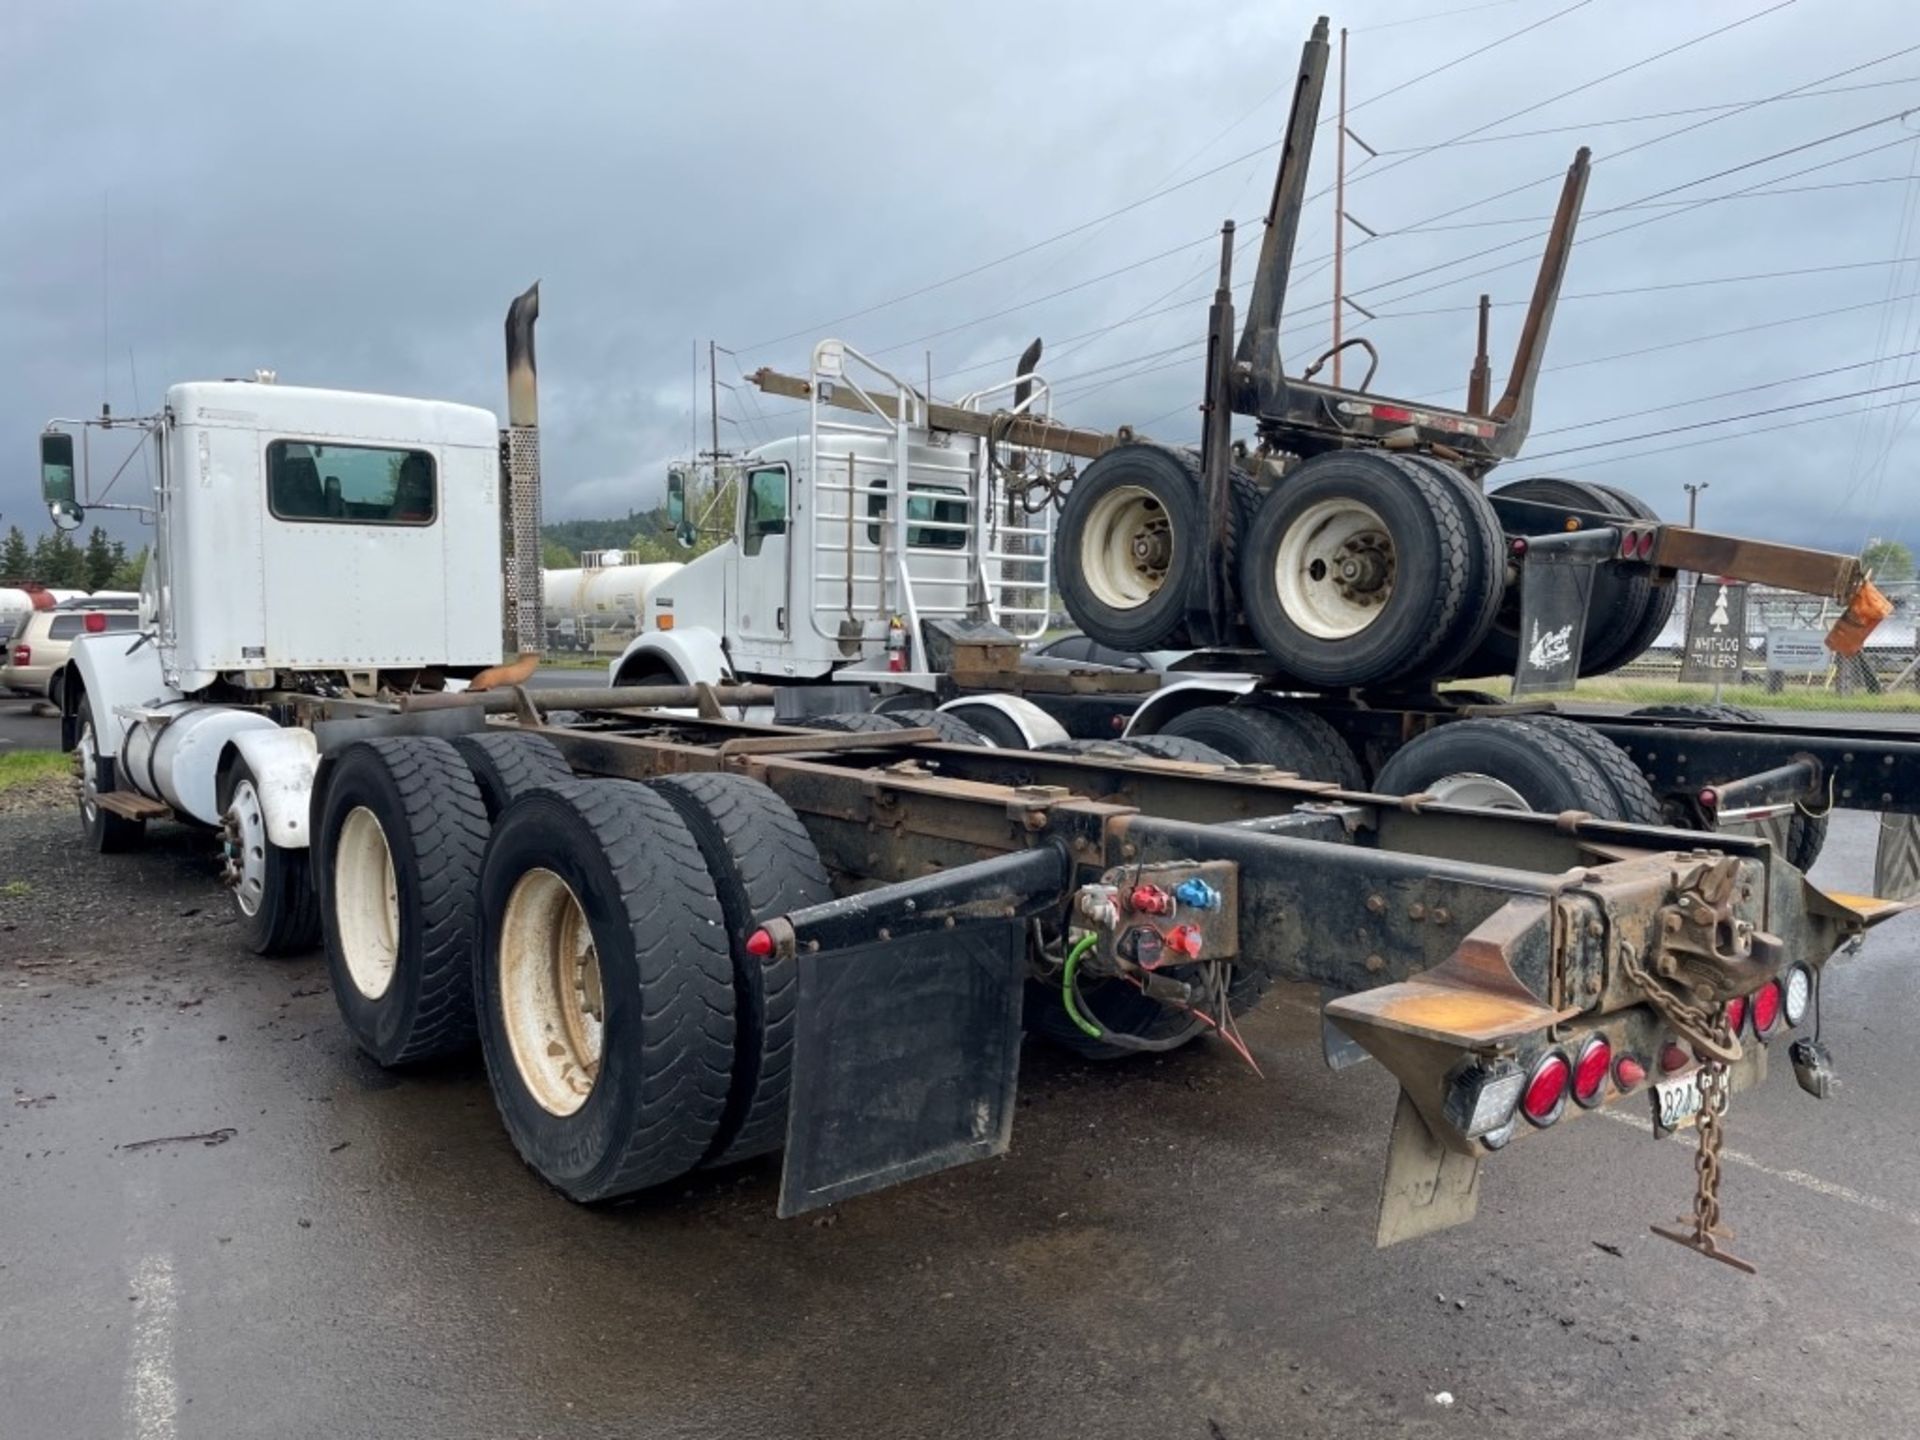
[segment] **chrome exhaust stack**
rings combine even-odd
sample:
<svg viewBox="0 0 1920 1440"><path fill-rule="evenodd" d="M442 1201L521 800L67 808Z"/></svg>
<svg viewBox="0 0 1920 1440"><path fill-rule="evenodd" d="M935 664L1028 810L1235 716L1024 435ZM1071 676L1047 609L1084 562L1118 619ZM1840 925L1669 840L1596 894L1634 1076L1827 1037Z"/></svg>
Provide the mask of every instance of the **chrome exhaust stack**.
<svg viewBox="0 0 1920 1440"><path fill-rule="evenodd" d="M545 645L541 527L541 494L537 375L533 330L539 314L539 286L537 282L513 301L505 321L508 391L508 427L501 435L506 525L505 589L508 631L504 648L508 654L538 655Z"/></svg>

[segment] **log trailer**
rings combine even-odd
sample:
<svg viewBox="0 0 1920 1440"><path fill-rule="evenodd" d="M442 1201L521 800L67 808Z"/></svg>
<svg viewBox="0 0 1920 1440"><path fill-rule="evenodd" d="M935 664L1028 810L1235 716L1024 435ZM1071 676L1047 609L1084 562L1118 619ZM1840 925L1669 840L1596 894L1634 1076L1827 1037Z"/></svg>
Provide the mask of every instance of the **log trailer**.
<svg viewBox="0 0 1920 1440"><path fill-rule="evenodd" d="M213 831L248 944L265 955L322 946L345 1028L379 1064L404 1066L479 1047L508 1136L533 1171L572 1200L609 1201L708 1166L784 1151L779 1211L789 1216L1007 1149L1023 1028L1101 1060L1170 1050L1211 1034L1242 1050L1236 1021L1276 979L1323 986L1331 1061L1372 1056L1400 1082L1376 1238L1388 1244L1470 1219L1486 1158L1611 1103L1642 1106L1651 1128L1697 1124L1704 1153L1716 1151L1729 1094L1762 1080L1770 1053L1785 1048L1802 1087L1824 1096L1834 1067L1813 1033L1833 956L1902 903L1823 891L1765 842L1602 818L1586 806L1539 814L1475 806L1473 793L1392 796L1277 769L1133 749L1066 753L945 742L931 724L877 733L758 725L738 716L777 699L766 685L527 689L541 624L538 447L531 290L508 313L509 427L468 406L247 381L175 385L157 415L55 423L41 438L43 491L57 523L78 524L90 502L86 436L131 424L153 459L155 540L138 635L91 633L76 641L62 724L79 757L81 824L99 851L135 845L149 822L172 817ZM1675 1237L1722 1259L1718 1188L1709 1180ZM1920 810L1913 743L1887 742L1894 810ZM917 523L899 470L880 519Z"/></svg>
<svg viewBox="0 0 1920 1440"><path fill-rule="evenodd" d="M1467 796L1480 804L1772 835L1802 870L1814 862L1833 806L1900 815L1883 833L1880 871L1890 887L1915 867L1920 843L1898 797L1913 783L1909 739L1851 727L1781 727L1735 705L1664 705L1621 717L1536 701L1640 656L1671 617L1679 572L1738 578L1831 597L1847 608L1832 644L1855 652L1886 608L1856 558L1669 525L1629 492L1576 480L1532 476L1488 493L1486 475L1521 448L1588 177L1584 149L1569 167L1504 392L1492 395L1485 302L1465 408L1454 410L1371 394L1375 347L1358 389L1316 381L1332 352L1289 377L1278 341L1328 56L1324 19L1305 44L1246 320L1236 337L1228 227L1209 328L1198 451L1056 422L1034 345L1011 380L946 405L837 339L820 343L804 376L757 371L762 391L808 405L806 434L750 451L727 539L652 591L636 637L608 671L613 685L744 681L782 686L781 715L839 728L933 723L949 741L1031 748L1116 741L1177 758L1262 764L1355 789ZM1085 634L1112 650L1181 655L1166 676L1033 662L1054 589ZM1506 674L1519 705L1443 683ZM1253 446L1228 442L1233 415L1256 422ZM669 508L684 521L684 477L669 477Z"/></svg>

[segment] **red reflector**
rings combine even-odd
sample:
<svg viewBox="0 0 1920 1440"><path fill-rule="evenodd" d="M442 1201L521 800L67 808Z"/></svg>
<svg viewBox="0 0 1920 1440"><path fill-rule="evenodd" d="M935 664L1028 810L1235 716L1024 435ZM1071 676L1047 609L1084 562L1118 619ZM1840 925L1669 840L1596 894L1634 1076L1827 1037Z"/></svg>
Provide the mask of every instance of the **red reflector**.
<svg viewBox="0 0 1920 1440"><path fill-rule="evenodd" d="M1781 989L1778 981L1770 981L1751 997L1752 1018L1754 1033L1758 1036L1765 1037L1777 1026L1780 1016L1782 1001Z"/></svg>
<svg viewBox="0 0 1920 1440"><path fill-rule="evenodd" d="M1124 731L1127 721L1126 715L1117 714L1112 717L1110 722L1112 730L1117 734Z"/></svg>
<svg viewBox="0 0 1920 1440"><path fill-rule="evenodd" d="M1692 1061L1690 1053L1677 1042L1669 1040L1662 1048L1660 1058L1661 1067L1665 1072L1672 1073L1686 1068Z"/></svg>
<svg viewBox="0 0 1920 1440"><path fill-rule="evenodd" d="M1735 997L1726 1004L1726 1016L1729 1029L1732 1034L1738 1036L1746 1017L1748 1002L1746 997Z"/></svg>
<svg viewBox="0 0 1920 1440"><path fill-rule="evenodd" d="M745 942L745 948L748 954L763 959L772 956L775 950L774 940L769 931L761 927L751 934Z"/></svg>
<svg viewBox="0 0 1920 1440"><path fill-rule="evenodd" d="M1526 539L1522 537L1517 537L1510 541L1509 549L1514 556L1523 556L1527 553L1528 547Z"/></svg>
<svg viewBox="0 0 1920 1440"><path fill-rule="evenodd" d="M1611 1043L1603 1036L1593 1036L1581 1050L1573 1071L1572 1090L1575 1100L1584 1106L1593 1106L1601 1097L1612 1062Z"/></svg>
<svg viewBox="0 0 1920 1440"><path fill-rule="evenodd" d="M1536 1065L1522 1097L1521 1108L1529 1121L1540 1126L1549 1125L1558 1119L1564 1107L1571 1075L1570 1066L1564 1054L1556 1051L1547 1053Z"/></svg>
<svg viewBox="0 0 1920 1440"><path fill-rule="evenodd" d="M1699 792L1698 799L1699 803L1703 809L1710 812L1716 809L1720 800L1716 790L1712 788L1704 788Z"/></svg>
<svg viewBox="0 0 1920 1440"><path fill-rule="evenodd" d="M1375 404L1372 408L1372 414L1376 419L1406 423L1413 419L1411 411L1401 407Z"/></svg>
<svg viewBox="0 0 1920 1440"><path fill-rule="evenodd" d="M1615 1081L1622 1090L1631 1090L1643 1083L1646 1078L1646 1066L1634 1056L1622 1056L1615 1064Z"/></svg>
<svg viewBox="0 0 1920 1440"><path fill-rule="evenodd" d="M84 618L84 628L89 633L104 633L107 628L107 618L103 613L95 612L88 612Z"/></svg>

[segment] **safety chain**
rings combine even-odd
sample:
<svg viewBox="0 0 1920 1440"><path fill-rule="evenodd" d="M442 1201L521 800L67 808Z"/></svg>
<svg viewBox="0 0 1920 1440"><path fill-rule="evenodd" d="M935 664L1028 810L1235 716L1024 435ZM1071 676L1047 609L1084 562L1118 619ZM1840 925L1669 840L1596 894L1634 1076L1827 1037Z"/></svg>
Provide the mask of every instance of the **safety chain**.
<svg viewBox="0 0 1920 1440"><path fill-rule="evenodd" d="M1756 1266L1720 1248L1719 1241L1731 1235L1721 1224L1720 1182L1722 1173L1721 1158L1731 1087L1727 1063L1709 1054L1703 1057L1696 1082L1703 1098L1696 1119L1698 1142L1695 1162L1696 1182L1691 1231L1652 1225L1653 1232L1748 1273L1755 1273ZM1736 1048L1726 1006L1721 1006L1715 1021L1713 1037L1721 1049Z"/></svg>

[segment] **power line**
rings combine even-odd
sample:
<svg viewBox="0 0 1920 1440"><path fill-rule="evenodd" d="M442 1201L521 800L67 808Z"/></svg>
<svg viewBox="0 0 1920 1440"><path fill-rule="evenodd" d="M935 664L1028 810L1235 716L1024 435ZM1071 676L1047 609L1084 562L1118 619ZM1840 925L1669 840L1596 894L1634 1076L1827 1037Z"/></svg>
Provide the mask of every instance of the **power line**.
<svg viewBox="0 0 1920 1440"><path fill-rule="evenodd" d="M1738 191L1709 198L1713 201L1758 198L1905 183L1911 177L1899 175L1830 182L1824 184ZM1412 234L1439 233L1459 230L1492 228L1522 223L1539 224L1551 221L1552 216L1525 216L1483 221L1467 221L1408 230L1381 231L1380 238ZM1688 201L1658 201L1645 204L1628 204L1615 207L1604 213L1670 207L1693 203Z"/></svg>
<svg viewBox="0 0 1920 1440"><path fill-rule="evenodd" d="M1848 364L1700 396L1652 407L1644 407L1620 414L1572 423L1534 432L1535 438L1572 432L1645 417L1691 406L1813 380L1907 358L1920 353L1920 348L1882 359L1873 358Z"/></svg>
<svg viewBox="0 0 1920 1440"><path fill-rule="evenodd" d="M1724 339L1877 307L1890 302L1883 300L1871 300L1698 335L1693 335L1619 352L1541 367L1542 375L1607 363ZM1454 384L1412 392L1407 398L1416 400L1429 399L1456 390ZM1898 301L1920 296L1920 289L1894 298Z"/></svg>
<svg viewBox="0 0 1920 1440"><path fill-rule="evenodd" d="M1777 0L1773 5L1662 50L1551 96L1474 127L1444 141L1406 151L1398 158L1370 169L1365 177L1356 176L1354 181L1389 172L1423 155L1461 143L1494 127L1529 114L1722 35L1791 6L1797 0ZM1324 189L1309 198L1317 198L1329 192Z"/></svg>
<svg viewBox="0 0 1920 1440"><path fill-rule="evenodd" d="M957 273L851 312L741 347L742 353L760 350L795 339L822 333L845 323L927 294L980 274L1124 214L1218 174L1250 159L1278 148L1280 142L1276 141L1259 146L1186 179L1164 187L1136 200L1064 230Z"/></svg>
<svg viewBox="0 0 1920 1440"><path fill-rule="evenodd" d="M1597 166L1748 112L1759 107L1795 97L1804 92L1919 51L1919 43L1850 66L1792 87L1768 97L1744 103L1739 107L1647 138L1627 147L1598 156L1593 163ZM1565 171L1557 170L1536 178L1432 214L1399 229L1412 230L1561 179Z"/></svg>
<svg viewBox="0 0 1920 1440"><path fill-rule="evenodd" d="M1348 115L1436 76L1585 7L1592 0L1577 0L1575 3L1450 60L1348 107ZM1795 0L1780 0L1780 4L1792 4Z"/></svg>
<svg viewBox="0 0 1920 1440"><path fill-rule="evenodd" d="M1694 431L1847 400L1906 388L1920 381L1905 381L1871 387L1805 401L1764 408L1753 411L1577 445L1530 456L1529 461L1537 461L1641 440Z"/></svg>
<svg viewBox="0 0 1920 1440"><path fill-rule="evenodd" d="M1279 148L1281 140L1263 144L1184 180L1162 187L1138 199L985 262L854 311L740 348L752 352L821 332L962 281L1104 223L1230 169L1246 161ZM1349 107L1349 113L1403 91L1587 5L1593 0L1575 0L1574 4Z"/></svg>
<svg viewBox="0 0 1920 1440"><path fill-rule="evenodd" d="M1457 139L1447 143L1451 145L1480 145L1570 133L1582 133L1608 127L1747 108L1771 102L1764 97L1756 100L1736 101L1588 120L1560 125ZM1920 75L1835 87L1779 96L1773 99L1813 99L1916 83ZM1411 146L1407 147L1379 147L1376 152L1381 158L1428 153L1434 146Z"/></svg>
<svg viewBox="0 0 1920 1440"><path fill-rule="evenodd" d="M1740 431L1733 434L1712 436L1668 446L1660 446L1578 462L1568 466L1554 466L1556 471L1577 470L1676 452L1681 450L1730 441L1897 407L1910 403L1909 396L1854 410L1843 410ZM1646 437L1624 437L1622 443ZM1532 456L1528 462L1548 457Z"/></svg>
<svg viewBox="0 0 1920 1440"><path fill-rule="evenodd" d="M1895 266L1911 262L1907 257L1884 260L1848 262L1728 276L1698 277L1680 281L1656 282L1633 286L1562 294L1559 301L1611 298L1701 287ZM1382 320L1420 317L1478 310L1476 303L1431 307L1418 310L1380 312L1378 318ZM1525 300L1491 302L1495 308L1512 308L1531 303Z"/></svg>
<svg viewBox="0 0 1920 1440"><path fill-rule="evenodd" d="M1437 20L1451 18L1461 15L1518 3L1518 0L1484 0L1484 3L1369 25L1352 29L1353 34L1369 33Z"/></svg>
<svg viewBox="0 0 1920 1440"><path fill-rule="evenodd" d="M1841 130L1637 198L1627 204L1637 206L1680 190L1722 178L1877 126L1899 121L1906 112L1896 113ZM1517 238L1443 262L1439 262L1356 291L1355 295L1368 295L1412 279L1537 240L1549 233L1544 231ZM1575 237L1574 246L1588 244L1686 214L1706 204L1728 199L1743 192L1687 202L1684 206L1594 234ZM1374 302L1381 305L1390 305L1532 261L1527 255ZM1903 137L1743 187L1749 190L1836 166L1903 142ZM1616 213L1625 206L1595 211L1595 217Z"/></svg>
<svg viewBox="0 0 1920 1440"><path fill-rule="evenodd" d="M904 341L877 348L872 353L879 355L902 349L920 346L929 341L1002 318L1051 300L1199 247L1218 243L1218 233L1210 232L1194 240L1184 243L1061 288L1043 296L947 326Z"/></svg>
<svg viewBox="0 0 1920 1440"><path fill-rule="evenodd" d="M1898 266L1913 262L1903 257L1886 260L1854 262L1724 276L1693 277L1683 280L1562 294L1560 302L1619 298L1652 293ZM1878 306L1886 302L1872 301L1660 344L1544 368L1542 373L1583 367L1780 326ZM1080 399L1124 381L1178 367L1179 361L1150 367L1070 394L1056 393L1055 399ZM1403 311L1381 311L1378 320L1409 318L1478 310L1477 303ZM1144 361L1169 352L1150 352L1116 363L1123 365ZM1318 326L1303 324L1281 332L1281 339ZM1204 337L1177 348L1195 352L1206 344ZM1498 309L1530 303L1523 301L1494 302ZM1430 389L1408 398L1424 398L1441 392Z"/></svg>
<svg viewBox="0 0 1920 1440"><path fill-rule="evenodd" d="M1848 68L1831 75L1810 81L1773 96L1750 102L1744 102L1738 109L1724 111L1708 120L1670 132L1665 135L1651 138L1625 150L1618 152L1612 157L1603 158L1616 158L1635 149L1645 148L1662 140L1687 131L1698 128L1704 124L1713 123L1717 120L1727 118L1732 114L1741 113L1745 110L1781 99L1794 97L1801 92L1863 69L1882 63L1920 48L1919 44ZM1768 162L1816 145L1828 142L1833 139L1841 138L1845 135L1899 118L1897 114L1861 126L1839 131L1795 147L1753 160L1725 170L1655 192L1651 195L1622 206L1612 207L1595 213L1602 215L1615 213L1624 210L1645 206L1662 196L1719 178ZM1003 309L988 315L952 326L912 340L901 342L897 345L884 348L888 350L902 348L923 343L927 340L947 334L995 319L1002 318L1007 315L1029 307L1087 287L1089 285L1114 276L1138 268L1174 253L1178 253L1178 249L1191 248L1178 246L1176 250L1161 252L1157 255L1110 272L1092 278L1087 281L1055 291L1031 301ZM1694 209L1706 204L1717 203L1723 200L1737 198L1745 198L1765 186L1776 185L1783 179L1791 178L1795 175L1809 173L1814 170L1829 168L1833 165L1843 163L1847 160L1861 155L1873 153L1874 149L1887 147L1879 146L1858 152L1854 155L1823 163L1801 171L1794 172L1788 176L1776 176L1755 186L1750 186L1726 195L1705 197L1695 200L1669 203L1678 207L1667 214L1657 215L1631 225L1617 227L1613 230L1583 237L1577 243L1604 238L1609 235L1618 234L1630 229L1637 228L1639 224L1651 223L1660 219L1671 218L1672 214L1685 213L1689 210ZM1536 236L1527 236L1460 257L1399 276L1387 281L1380 282L1357 293L1367 294L1396 285L1403 283L1409 279L1464 263L1487 254L1497 253L1501 249L1510 248L1514 245L1525 243L1529 240L1540 238ZM1153 302L1149 302L1149 310L1126 317L1107 326L1099 327L1080 336L1072 337L1076 340L1087 340L1139 319L1149 318L1153 315L1167 313L1171 310L1181 308L1181 304L1190 302L1183 302L1160 309L1151 308ZM1420 294L1431 293L1434 289L1444 288L1444 285L1456 283L1461 280L1475 278L1475 275L1457 277L1437 285L1426 287L1420 290L1405 293L1391 298L1386 303L1391 304L1404 299L1414 298ZM1233 161L1227 162L1227 166L1217 167L1209 173L1218 173L1219 169L1226 168L1248 158L1248 155L1242 155ZM1399 315L1427 313L1433 312L1392 312L1388 314L1382 314L1381 318L1392 318ZM1003 363L999 361L982 363L964 368L966 370L985 368L990 364ZM1320 302L1309 308L1309 313L1325 309L1328 302ZM1516 193L1511 190L1488 198L1486 202L1472 202L1472 204L1487 203L1494 199L1502 198L1506 194ZM1503 264L1475 274L1484 274L1508 267ZM1472 208L1471 204L1467 206L1458 207L1442 214L1453 214L1464 208ZM1199 241L1192 242L1194 247L1213 239L1211 235ZM1772 11L1761 11L1747 19L1756 18ZM1532 185L1541 182L1529 182L1529 186L1515 187L1518 188L1528 188ZM1427 222L1416 222L1416 227ZM1249 243L1254 236L1250 234L1249 241L1243 243ZM950 373L964 373L964 370ZM1521 263L1520 260L1508 263ZM1697 40L1708 37L1696 37ZM1437 216L1429 219L1443 218ZM1897 141L1890 143L1901 143ZM1120 377L1123 379L1131 377Z"/></svg>

